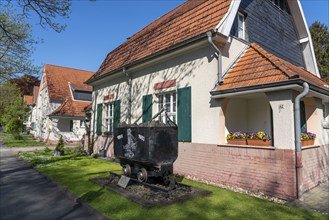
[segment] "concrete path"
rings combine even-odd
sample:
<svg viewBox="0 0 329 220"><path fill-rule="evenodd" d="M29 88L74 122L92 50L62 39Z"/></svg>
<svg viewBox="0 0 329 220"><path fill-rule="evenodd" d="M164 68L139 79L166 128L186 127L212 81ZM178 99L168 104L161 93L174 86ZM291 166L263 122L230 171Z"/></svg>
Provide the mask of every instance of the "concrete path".
<svg viewBox="0 0 329 220"><path fill-rule="evenodd" d="M0 220L17 220L17 219L32 220L79 219L105 219L104 217L90 208L77 202L76 199L63 191L53 182L47 179L38 172L29 166L23 161L18 159L15 155L15 151L11 149L3 147L0 141Z"/></svg>
<svg viewBox="0 0 329 220"><path fill-rule="evenodd" d="M323 213L329 214L329 181L323 183L311 190L307 192L303 195L304 200L303 201L295 200L291 202L288 203L288 204L298 208L307 209L305 210L317 211Z"/></svg>

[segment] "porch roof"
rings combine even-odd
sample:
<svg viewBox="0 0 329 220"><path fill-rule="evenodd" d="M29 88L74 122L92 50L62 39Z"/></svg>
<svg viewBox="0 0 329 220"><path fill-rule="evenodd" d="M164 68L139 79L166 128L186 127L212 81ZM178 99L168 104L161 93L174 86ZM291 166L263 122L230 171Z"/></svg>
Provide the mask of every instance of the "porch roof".
<svg viewBox="0 0 329 220"><path fill-rule="evenodd" d="M225 76L222 84L217 87L217 90L212 92L212 95L246 90L268 87L299 82L300 83L304 81L309 83L312 87L310 88L317 88L323 93L329 95L329 84L308 71L301 67L298 67L284 60L279 58L268 52L260 46L254 43L253 42L250 46L229 72Z"/></svg>
<svg viewBox="0 0 329 220"><path fill-rule="evenodd" d="M230 7L232 0L189 0L153 22L132 36L125 42L109 53L98 70L86 83L90 83L105 76L122 69L122 68L152 56L168 50L176 45L203 34L210 30L214 30L219 23L227 13Z"/></svg>
<svg viewBox="0 0 329 220"><path fill-rule="evenodd" d="M64 103L59 106L56 110L49 115L51 117L77 117L82 118L80 117L85 117L85 113L83 111L87 106L91 105L91 102L83 101L74 101L71 99L67 99Z"/></svg>

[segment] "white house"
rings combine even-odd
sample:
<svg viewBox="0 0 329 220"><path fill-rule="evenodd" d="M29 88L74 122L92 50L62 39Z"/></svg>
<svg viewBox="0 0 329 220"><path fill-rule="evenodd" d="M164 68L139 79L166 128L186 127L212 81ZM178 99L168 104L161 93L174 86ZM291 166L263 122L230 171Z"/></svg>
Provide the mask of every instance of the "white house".
<svg viewBox="0 0 329 220"><path fill-rule="evenodd" d="M91 103L91 86L86 85L83 83L95 73L91 72L47 64L45 64L44 67L36 104L32 113L33 132L36 139L50 143L57 143L60 135L62 135L65 142L70 143L79 143L86 132L84 121L86 115L82 112L85 107Z"/></svg>
<svg viewBox="0 0 329 220"><path fill-rule="evenodd" d="M178 124L179 147L179 156L173 167L176 173L216 183L240 187L287 199L302 196L303 192L312 188L329 177L329 137L328 122L329 84L320 79L311 39L299 0L281 0L277 1L265 0L212 0L194 1L190 0L184 3L144 28L108 54L98 71L86 82L93 87L93 114L91 124L95 137L95 151L107 148L107 156L113 157L112 131L120 122L137 123L147 122L164 106L173 121ZM264 131L271 136L271 147L227 144L226 135L236 131L250 132L255 131ZM308 131L316 134L315 144L301 148L300 135L301 131ZM161 114L158 120L166 121Z"/></svg>

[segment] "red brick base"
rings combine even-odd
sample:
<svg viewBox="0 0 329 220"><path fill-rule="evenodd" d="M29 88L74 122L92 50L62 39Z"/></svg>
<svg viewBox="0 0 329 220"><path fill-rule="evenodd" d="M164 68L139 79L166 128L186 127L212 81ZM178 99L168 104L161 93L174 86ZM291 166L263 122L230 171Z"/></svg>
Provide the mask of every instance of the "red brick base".
<svg viewBox="0 0 329 220"><path fill-rule="evenodd" d="M294 198L296 197L295 169L294 150L283 150L270 148L266 149L260 148L247 148L227 146L207 145L205 144L179 143L179 156L174 165L174 169L175 173L189 176L220 184L239 187L253 191L258 191L273 196L285 199Z"/></svg>
<svg viewBox="0 0 329 220"><path fill-rule="evenodd" d="M312 148L304 148L302 152L303 169L303 173L304 191L308 191L316 186L320 183L328 180L329 178L329 145L324 146Z"/></svg>

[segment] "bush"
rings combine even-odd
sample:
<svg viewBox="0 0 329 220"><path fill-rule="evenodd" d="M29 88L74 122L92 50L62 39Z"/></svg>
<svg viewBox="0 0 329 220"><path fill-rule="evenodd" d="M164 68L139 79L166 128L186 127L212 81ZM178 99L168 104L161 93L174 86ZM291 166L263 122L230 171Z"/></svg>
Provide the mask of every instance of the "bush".
<svg viewBox="0 0 329 220"><path fill-rule="evenodd" d="M46 153L52 152L51 151L47 146L44 150L45 154Z"/></svg>
<svg viewBox="0 0 329 220"><path fill-rule="evenodd" d="M22 120L21 120L17 118L12 118L6 125L6 132L13 133L11 134L17 133L17 134L22 131L23 128L23 124Z"/></svg>
<svg viewBox="0 0 329 220"><path fill-rule="evenodd" d="M94 158L98 158L99 156L99 154L97 153L93 153L90 155Z"/></svg>
<svg viewBox="0 0 329 220"><path fill-rule="evenodd" d="M14 140L24 140L23 136L21 134L17 133L12 133L12 136Z"/></svg>

